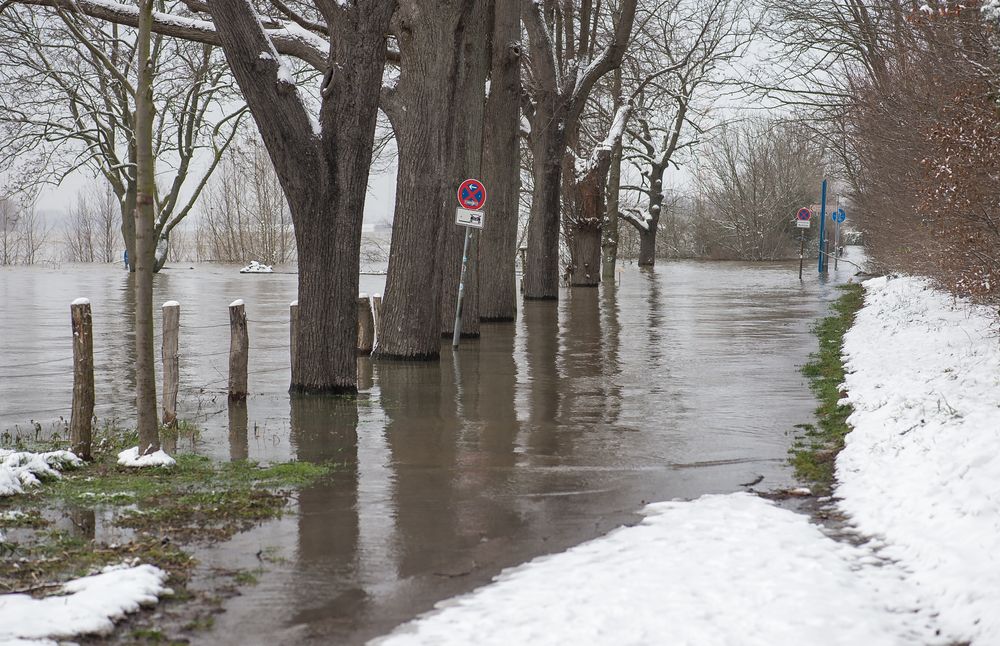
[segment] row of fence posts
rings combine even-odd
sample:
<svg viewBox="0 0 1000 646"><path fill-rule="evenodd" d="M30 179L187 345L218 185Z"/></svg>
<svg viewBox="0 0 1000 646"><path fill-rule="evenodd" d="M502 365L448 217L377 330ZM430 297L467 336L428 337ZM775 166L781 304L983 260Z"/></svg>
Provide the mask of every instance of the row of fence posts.
<svg viewBox="0 0 1000 646"><path fill-rule="evenodd" d="M70 420L70 449L84 460L91 459L92 429L95 395L92 310L89 300L80 297L71 303L71 317L73 336L73 393ZM162 424L173 425L177 422L177 403L180 383L179 358L180 302L167 300L162 307L162 336L161 355L163 372L162 397ZM243 401L248 396L249 348L249 334L245 303L240 299L229 304L230 340L228 389L229 401ZM358 298L357 322L358 340L357 352L359 356L367 356L373 352L381 322L382 300L378 293L371 297L363 293ZM298 301L293 301L289 307L291 372L295 371L295 348L297 343L299 307Z"/></svg>

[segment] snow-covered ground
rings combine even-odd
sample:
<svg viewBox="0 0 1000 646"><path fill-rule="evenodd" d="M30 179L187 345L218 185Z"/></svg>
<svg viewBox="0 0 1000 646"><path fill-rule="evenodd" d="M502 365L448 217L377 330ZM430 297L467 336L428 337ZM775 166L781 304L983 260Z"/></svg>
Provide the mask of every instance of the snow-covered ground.
<svg viewBox="0 0 1000 646"><path fill-rule="evenodd" d="M828 537L807 518L745 493L704 497L693 501L659 503L647 506L643 523L504 572L491 584L440 605L438 609L396 630L379 644L731 644L735 645L934 644L970 640L975 644L1000 644L1000 422L1000 352L995 313L962 303L914 278L880 279L866 282L866 304L845 341L848 399L855 407L847 447L838 460L837 503L871 541L858 548Z"/></svg>
<svg viewBox="0 0 1000 646"><path fill-rule="evenodd" d="M38 599L25 594L9 594L0 596L0 645L13 644L55 645L57 640L87 634L107 634L112 630L115 622L129 613L137 611L140 607L157 603L159 597L170 592L164 585L167 576L165 572L151 565L130 565L108 566L101 573L77 579L64 584L59 594Z"/></svg>
<svg viewBox="0 0 1000 646"><path fill-rule="evenodd" d="M969 306L931 287L927 281L911 278L879 278L866 282L866 304L845 339L847 401L856 409L848 421L854 428L837 463L840 504L862 532L884 539L882 554L897 561L910 571L910 581L937 613L942 630L980 644L1000 644L1000 332L995 309Z"/></svg>

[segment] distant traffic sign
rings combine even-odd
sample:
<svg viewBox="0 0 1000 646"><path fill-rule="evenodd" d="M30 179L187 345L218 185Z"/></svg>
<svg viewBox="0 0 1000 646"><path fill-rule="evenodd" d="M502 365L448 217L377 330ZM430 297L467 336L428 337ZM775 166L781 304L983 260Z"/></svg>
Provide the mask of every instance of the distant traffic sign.
<svg viewBox="0 0 1000 646"><path fill-rule="evenodd" d="M486 190L482 183L475 179L466 179L460 186L457 194L459 206L465 209L476 210L482 209L486 201Z"/></svg>
<svg viewBox="0 0 1000 646"><path fill-rule="evenodd" d="M846 212L841 208L836 209L831 215L832 220L837 223L841 223L845 221L846 217Z"/></svg>
<svg viewBox="0 0 1000 646"><path fill-rule="evenodd" d="M811 219L812 213L810 209L804 207L799 209L796 215L797 220L803 221L807 221Z"/></svg>

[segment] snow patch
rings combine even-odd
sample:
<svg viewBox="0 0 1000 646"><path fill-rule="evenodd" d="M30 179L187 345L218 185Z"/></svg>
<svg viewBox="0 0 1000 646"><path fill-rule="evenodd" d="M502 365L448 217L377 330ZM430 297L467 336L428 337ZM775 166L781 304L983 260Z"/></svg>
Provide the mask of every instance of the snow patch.
<svg viewBox="0 0 1000 646"><path fill-rule="evenodd" d="M170 300L163 303L162 308L175 307L179 307L180 305L179 301L174 300Z"/></svg>
<svg viewBox="0 0 1000 646"><path fill-rule="evenodd" d="M244 299L237 299L230 303L229 307L233 307L244 306L245 304L243 300Z"/></svg>
<svg viewBox="0 0 1000 646"><path fill-rule="evenodd" d="M139 447L134 447L118 453L118 464L122 466L131 467L170 467L175 465L176 461L164 451L161 449L155 452L139 456Z"/></svg>
<svg viewBox="0 0 1000 646"><path fill-rule="evenodd" d="M885 540L882 553L910 570L910 578L933 606L945 631L977 644L1000 644L1000 497L1000 358L995 311L970 304L934 288L928 280L913 277L876 278L865 282L866 301L844 341L846 401L855 408L848 421L853 428L837 461L839 507L851 515L859 531Z"/></svg>
<svg viewBox="0 0 1000 646"><path fill-rule="evenodd" d="M72 452L63 450L40 453L0 449L0 496L10 496L22 493L29 488L40 486L42 479L58 479L62 470L79 467L83 464L82 460Z"/></svg>
<svg viewBox="0 0 1000 646"><path fill-rule="evenodd" d="M87 298L82 297L74 300L71 304L74 305L89 305L91 301Z"/></svg>
<svg viewBox="0 0 1000 646"><path fill-rule="evenodd" d="M37 599L25 594L10 594L0 597L0 643L54 643L48 639L63 639L86 634L106 635L111 632L116 621L144 606L155 605L160 596L171 593L164 585L167 575L163 570L147 564L132 566L122 565L105 567L101 573L73 580L63 585L60 594Z"/></svg>
<svg viewBox="0 0 1000 646"><path fill-rule="evenodd" d="M691 502L664 502L646 506L644 521L558 554L538 558L525 565L502 572L493 583L464 596L437 604L439 608L373 643L386 645L533 644L716 644L767 645L780 644L869 645L944 642L934 635L928 616L915 611L915 601L908 592L903 572L890 564L865 565L876 560L867 549L830 539L806 517L780 508L754 495L738 494L706 496Z"/></svg>
<svg viewBox="0 0 1000 646"><path fill-rule="evenodd" d="M240 273L272 273L273 271L272 266L266 265L257 261L251 261L248 265L240 269Z"/></svg>

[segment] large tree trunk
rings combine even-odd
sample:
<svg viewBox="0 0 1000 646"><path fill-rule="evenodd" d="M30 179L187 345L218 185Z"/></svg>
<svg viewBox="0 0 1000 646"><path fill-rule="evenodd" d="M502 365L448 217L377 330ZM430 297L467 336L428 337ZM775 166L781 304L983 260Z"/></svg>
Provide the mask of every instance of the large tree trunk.
<svg viewBox="0 0 1000 646"><path fill-rule="evenodd" d="M650 167L649 176L651 188L648 204L648 210L650 218L647 223L648 229L637 228L640 238L640 247L638 261L638 266L651 267L655 265L656 255L656 240L658 229L658 223L661 216L663 203L662 178L666 167L655 164Z"/></svg>
<svg viewBox="0 0 1000 646"><path fill-rule="evenodd" d="M325 3L322 8L331 30L330 68L323 82L318 133L294 85L285 81L272 43L267 39L255 14L243 0L214 0L211 6L226 56L256 122L288 202L294 226L299 266L299 326L290 391L304 393L355 392L357 382L356 327L360 234L385 54L385 37L395 3L390 0L371 1L361 6Z"/></svg>
<svg viewBox="0 0 1000 646"><path fill-rule="evenodd" d="M413 0L401 5L397 17L401 67L398 85L384 103L395 131L399 153L395 217L383 308L384 316L376 356L384 358L435 359L439 356L442 330L442 289L445 265L453 260L442 256L446 231L453 234L457 184L452 175L454 153L463 143L465 132L455 128L457 111L471 109L458 103L459 94L456 81L461 73L461 47L474 4L473 0L437 0L418 4ZM470 145L481 146L481 133L478 142Z"/></svg>
<svg viewBox="0 0 1000 646"><path fill-rule="evenodd" d="M595 287L600 283L601 235L605 212L604 203L604 189L611 156L609 151L597 157L583 176L575 179L568 192L572 212L566 215L567 233L571 257L570 280L572 286Z"/></svg>
<svg viewBox="0 0 1000 646"><path fill-rule="evenodd" d="M601 244L602 250L602 278L614 282L616 267L619 238L618 220L621 177L622 146L620 142L613 149L610 162L607 185L607 206L603 213L602 238ZM621 105L621 91L622 77L621 68L617 67L613 73L612 94L615 98L615 114Z"/></svg>
<svg viewBox="0 0 1000 646"><path fill-rule="evenodd" d="M638 258L638 266L651 267L655 265L656 253L656 236L657 230L651 221L649 230L638 229L640 240L640 246Z"/></svg>
<svg viewBox="0 0 1000 646"><path fill-rule="evenodd" d="M559 266L560 202L563 158L565 149L565 133L559 125L563 119L551 116L539 118L541 110L536 115L535 122L551 124L549 128L532 133L533 176L534 183L527 235L527 256L524 271L524 299L558 299L560 273Z"/></svg>
<svg viewBox="0 0 1000 646"><path fill-rule="evenodd" d="M136 241L135 266L135 294L136 395L139 454L144 455L160 449L157 414L155 364L153 340L152 291L154 244L154 199L155 185L153 151L153 94L152 81L153 71L150 59L150 48L152 17L152 0L140 0L138 40L138 82L136 88L136 111L137 205L134 213Z"/></svg>
<svg viewBox="0 0 1000 646"><path fill-rule="evenodd" d="M445 204L442 215L443 225L439 253L444 262L442 268L441 335L450 339L453 335L465 234L465 228L454 224L457 190L462 181L469 178L482 179L485 85L490 69L490 39L494 0L477 0L461 19L466 24L461 29L461 44L453 99L455 120L450 126L460 135L450 140L451 148L447 153L449 182L445 186ZM462 337L478 337L480 333L479 291L479 264L480 232L473 229L468 254L468 268L465 282L461 331ZM490 226L488 214L485 226Z"/></svg>
<svg viewBox="0 0 1000 646"><path fill-rule="evenodd" d="M480 237L479 262L486 270L479 273L480 321L513 321L517 313L515 272L520 184L519 146L520 114L520 4L509 0L501 0L495 3L494 29L490 78L490 91L486 104L486 113L489 117L489 128L484 129L483 180L489 191L487 224Z"/></svg>

